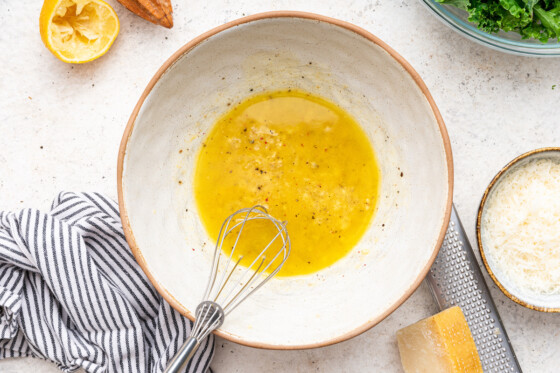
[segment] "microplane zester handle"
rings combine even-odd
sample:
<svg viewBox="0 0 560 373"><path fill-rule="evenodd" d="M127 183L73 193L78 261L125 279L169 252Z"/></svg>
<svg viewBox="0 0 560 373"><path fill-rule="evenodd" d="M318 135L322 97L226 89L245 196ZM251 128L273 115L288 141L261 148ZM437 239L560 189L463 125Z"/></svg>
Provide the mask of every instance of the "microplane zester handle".
<svg viewBox="0 0 560 373"><path fill-rule="evenodd" d="M522 372L510 342L500 318L472 249L454 206L453 206L449 225L443 243L426 279L431 291L441 310L454 306L460 306L465 316L474 339L479 354L483 369L485 373L511 373Z"/></svg>

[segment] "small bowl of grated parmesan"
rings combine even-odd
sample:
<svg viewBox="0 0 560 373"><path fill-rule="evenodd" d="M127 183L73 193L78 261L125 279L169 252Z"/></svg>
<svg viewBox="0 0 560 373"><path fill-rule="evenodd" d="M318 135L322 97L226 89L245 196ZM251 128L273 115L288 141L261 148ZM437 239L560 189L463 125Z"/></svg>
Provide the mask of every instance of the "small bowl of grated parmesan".
<svg viewBox="0 0 560 373"><path fill-rule="evenodd" d="M478 246L485 266L497 286L511 299L528 308L545 312L560 312L560 148L542 148L521 155L505 166L493 179L484 194L479 209L477 223Z"/></svg>

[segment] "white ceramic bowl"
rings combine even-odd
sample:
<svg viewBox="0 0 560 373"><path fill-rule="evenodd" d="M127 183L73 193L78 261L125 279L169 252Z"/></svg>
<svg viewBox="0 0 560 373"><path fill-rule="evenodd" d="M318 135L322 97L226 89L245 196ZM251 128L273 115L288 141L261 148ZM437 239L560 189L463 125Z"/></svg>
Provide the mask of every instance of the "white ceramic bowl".
<svg viewBox="0 0 560 373"><path fill-rule="evenodd" d="M191 186L196 155L206 134L218 118L234 104L252 94L291 87L309 91L331 100L350 113L363 127L374 148L382 173L380 199L373 221L364 236L351 253L330 267L312 275L289 278L274 278L232 313L216 334L232 341L251 346L278 349L292 349L324 346L353 337L378 323L405 301L419 285L434 260L445 233L451 209L453 172L450 144L442 119L424 83L408 63L388 46L368 32L348 23L308 13L290 12L272 12L247 17L221 26L191 41L169 58L152 79L133 111L122 140L118 166L119 200L126 237L139 263L157 289L172 306L191 319L206 285L213 246L199 220Z"/></svg>

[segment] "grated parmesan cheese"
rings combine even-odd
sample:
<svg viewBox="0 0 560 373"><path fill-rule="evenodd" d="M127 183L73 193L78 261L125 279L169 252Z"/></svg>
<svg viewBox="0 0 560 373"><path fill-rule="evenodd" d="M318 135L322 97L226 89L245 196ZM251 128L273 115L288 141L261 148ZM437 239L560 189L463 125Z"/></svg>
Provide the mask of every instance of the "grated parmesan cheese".
<svg viewBox="0 0 560 373"><path fill-rule="evenodd" d="M502 274L507 281L517 287L520 292L535 295L547 295L560 294L560 163L547 159L537 159L510 170L494 188L487 202L483 216L481 235L485 254L494 272Z"/></svg>

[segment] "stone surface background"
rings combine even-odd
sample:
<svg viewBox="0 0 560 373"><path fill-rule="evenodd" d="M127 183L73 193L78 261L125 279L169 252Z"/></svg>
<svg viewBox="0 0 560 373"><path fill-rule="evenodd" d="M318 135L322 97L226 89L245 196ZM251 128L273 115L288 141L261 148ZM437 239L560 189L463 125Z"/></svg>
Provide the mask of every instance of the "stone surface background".
<svg viewBox="0 0 560 373"><path fill-rule="evenodd" d="M453 147L455 170L454 200L471 242L475 243L475 216L482 193L495 173L515 156L532 149L545 146L560 146L560 59L542 59L512 56L491 50L468 41L446 28L416 0L348 0L344 2L324 0L267 0L173 1L175 26L170 30L155 26L131 14L115 0L108 0L118 13L121 23L120 35L107 55L91 63L71 66L56 60L44 47L39 37L38 23L41 1L1 1L0 22L3 26L0 43L0 210L13 210L25 207L49 208L51 201L59 191L101 191L116 198L116 159L121 136L132 109L148 81L167 57L192 38L216 26L243 16L269 10L303 10L338 18L361 26L381 38L406 58L425 80L446 122ZM396 330L436 312L437 308L426 286L422 284L406 303L375 328L349 341L325 348L302 351L267 351L244 347L219 339L212 367L217 372L401 372L395 335ZM558 372L560 364L560 314L545 314L526 309L507 299L486 277L524 372ZM0 361L0 372L57 372L52 363L27 358Z"/></svg>

